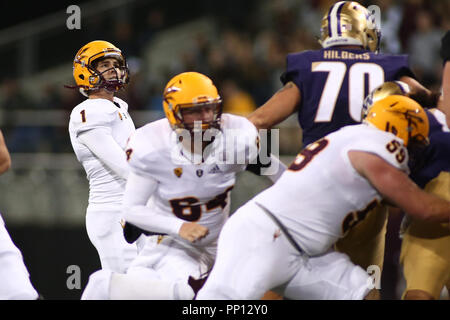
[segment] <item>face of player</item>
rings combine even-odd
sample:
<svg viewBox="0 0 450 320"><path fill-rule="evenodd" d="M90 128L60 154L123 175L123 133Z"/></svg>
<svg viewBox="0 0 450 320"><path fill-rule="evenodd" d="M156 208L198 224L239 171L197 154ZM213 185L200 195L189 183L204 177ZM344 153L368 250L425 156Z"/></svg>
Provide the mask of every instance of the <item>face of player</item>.
<svg viewBox="0 0 450 320"><path fill-rule="evenodd" d="M113 58L105 58L98 62L96 69L102 75L105 80L117 80L121 79L123 75L123 71L120 67L120 64L118 60Z"/></svg>
<svg viewBox="0 0 450 320"><path fill-rule="evenodd" d="M188 126L193 126L195 121L200 121L203 123L209 123L213 121L214 117L214 111L216 107L215 105L210 105L212 106L203 106L187 108L181 111L183 118L183 122Z"/></svg>

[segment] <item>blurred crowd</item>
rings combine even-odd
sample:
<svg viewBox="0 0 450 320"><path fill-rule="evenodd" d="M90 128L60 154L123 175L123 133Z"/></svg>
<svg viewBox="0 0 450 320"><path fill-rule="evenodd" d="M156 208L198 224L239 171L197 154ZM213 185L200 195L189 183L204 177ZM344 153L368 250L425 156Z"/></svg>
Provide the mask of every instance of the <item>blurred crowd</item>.
<svg viewBox="0 0 450 320"><path fill-rule="evenodd" d="M196 1L191 15L183 8L176 10L163 1L153 1L149 7L130 10L115 21L97 18L88 27L76 34L76 40L68 39L72 53L56 57L46 56L53 62L39 61L44 66L71 62L78 48L91 40L100 39L110 41L122 50L128 59L131 72L131 83L118 95L129 103L131 112L139 110L162 111L161 94L167 80L179 72L194 70L207 74L214 80L224 101L224 112L245 115L264 103L281 85L279 78L284 70L287 53L320 48L317 38L320 34L321 19L328 6L337 1L325 0L276 0L224 1L212 4L206 0ZM0 85L0 110L3 122L3 129L10 152L72 152L67 133L68 116L73 107L84 99L76 90L68 90L59 85L40 84L42 97L36 100L25 93L20 84L19 77L9 76L3 79ZM432 90L439 90L442 65L439 55L440 40L446 30L450 29L450 1L406 0L402 1L384 0L360 1L364 6L377 5L381 8L382 53L406 53L410 55L410 63L419 81ZM215 37L211 39L200 32L187 49L181 44L179 50L179 60L161 69L159 74L149 74L143 48L150 48L159 32L203 16L209 16L215 23ZM67 121L58 125L38 126L18 126L13 110L34 110L62 110L67 113Z"/></svg>

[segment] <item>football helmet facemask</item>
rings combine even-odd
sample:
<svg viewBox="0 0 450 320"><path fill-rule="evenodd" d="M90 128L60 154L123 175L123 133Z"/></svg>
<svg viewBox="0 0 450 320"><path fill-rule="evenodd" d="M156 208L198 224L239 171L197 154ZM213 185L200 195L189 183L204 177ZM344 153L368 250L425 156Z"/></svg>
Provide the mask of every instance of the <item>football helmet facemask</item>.
<svg viewBox="0 0 450 320"><path fill-rule="evenodd" d="M366 118L362 121L369 124L383 131L390 132L403 140L405 146L408 147L413 144L420 144L424 145L428 144L429 123L428 118L423 108L415 101L405 96L397 95L392 95L376 101L368 111Z"/></svg>
<svg viewBox="0 0 450 320"><path fill-rule="evenodd" d="M73 62L73 75L77 85L75 88L79 88L81 93L87 97L88 91L94 91L103 88L114 92L120 89L129 82L129 70L125 58L120 50L112 44L106 41L96 40L84 45L77 53ZM119 67L113 67L101 72L97 71L96 67L101 60L108 58L115 58L119 63ZM103 75L111 70L113 68L117 75L115 79L106 80ZM121 70L118 73L117 69Z"/></svg>
<svg viewBox="0 0 450 320"><path fill-rule="evenodd" d="M375 17L363 6L357 2L347 1L340 1L331 6L322 19L321 28L321 34L319 42L323 48L327 48L342 45L357 45L373 52L378 52L381 38L381 33L375 21Z"/></svg>
<svg viewBox="0 0 450 320"><path fill-rule="evenodd" d="M185 72L174 77L169 81L164 90L163 99L163 106L165 114L173 130L182 129L186 129L191 131L198 128L199 120L194 123L189 123L184 120L187 113L199 113L212 111L212 117L210 121L205 122L201 122L201 130L204 131L210 128L220 129L220 122L222 111L222 100L218 93L218 91L211 79L204 75L196 72Z"/></svg>

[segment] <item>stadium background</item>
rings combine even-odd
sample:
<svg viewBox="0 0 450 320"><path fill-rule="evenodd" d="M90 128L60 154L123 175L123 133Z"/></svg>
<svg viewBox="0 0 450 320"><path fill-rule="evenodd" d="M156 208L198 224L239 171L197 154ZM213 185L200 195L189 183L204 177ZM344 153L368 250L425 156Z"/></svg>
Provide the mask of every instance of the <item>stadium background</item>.
<svg viewBox="0 0 450 320"><path fill-rule="evenodd" d="M179 72L193 70L205 73L215 81L224 100L224 111L246 115L265 102L281 85L279 78L285 67L286 53L319 48L317 41L322 13L334 0L292 0L164 1L156 0L64 1L53 2L3 1L0 6L3 16L0 22L0 125L12 156L12 168L0 178L0 209L14 242L21 249L34 286L47 299L79 299L82 290L67 288L66 281L69 276L66 269L73 264L81 269L81 288L85 286L90 273L99 268L96 252L88 240L84 225L88 194L88 184L84 173L71 148L67 129L70 110L84 98L76 91L63 88L63 84L73 84L71 62L77 50L87 42L98 39L110 41L120 48L127 57L131 72L131 82L126 90L118 95L129 103L131 114L137 127L162 117L161 92L168 79ZM438 54L442 33L450 28L450 1L401 0L360 1L365 5L380 5L384 53L410 53L411 64L419 80L431 89L439 90L442 64ZM398 299L404 284L397 264L400 245L397 233L400 217L391 217L389 223L385 267L381 284L383 299ZM284 163L289 163L301 147L301 131L294 116L280 124L280 154ZM232 210L270 184L263 178L244 173L239 175L232 197ZM68 30L66 23L71 14L66 13L67 7L74 4L81 8L81 29Z"/></svg>

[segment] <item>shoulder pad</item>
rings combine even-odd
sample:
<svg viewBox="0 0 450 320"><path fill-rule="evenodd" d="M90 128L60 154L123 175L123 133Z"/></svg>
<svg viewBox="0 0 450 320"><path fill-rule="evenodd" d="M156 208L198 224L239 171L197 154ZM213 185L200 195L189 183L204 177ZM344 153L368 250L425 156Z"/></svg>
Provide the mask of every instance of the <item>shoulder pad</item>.
<svg viewBox="0 0 450 320"><path fill-rule="evenodd" d="M93 129L103 127L109 128L114 120L119 117L117 107L111 103L105 100L101 99L102 100L93 99L91 100L87 100L76 107L73 110L70 117L70 120L73 125L75 132L77 136L81 133Z"/></svg>
<svg viewBox="0 0 450 320"><path fill-rule="evenodd" d="M158 168L157 164L161 150L169 146L166 139L160 136L166 133L161 129L161 125L160 121L156 121L137 129L129 139L126 149L127 159L132 170L141 174L149 174L152 168Z"/></svg>

